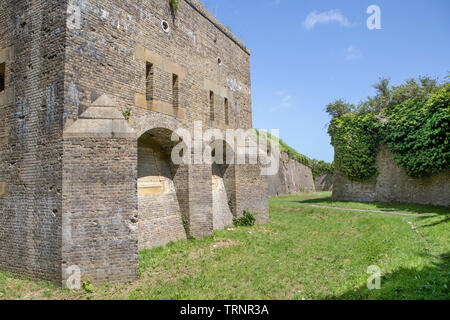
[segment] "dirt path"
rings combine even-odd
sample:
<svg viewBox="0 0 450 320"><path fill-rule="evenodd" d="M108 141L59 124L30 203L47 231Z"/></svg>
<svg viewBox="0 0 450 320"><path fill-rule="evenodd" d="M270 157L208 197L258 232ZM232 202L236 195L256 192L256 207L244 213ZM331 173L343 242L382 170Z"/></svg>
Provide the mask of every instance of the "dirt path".
<svg viewBox="0 0 450 320"><path fill-rule="evenodd" d="M390 211L373 210L367 209L356 209L350 208L332 207L328 206L314 205L304 204L302 205L313 207L326 209L330 209L348 211L364 212L379 213L380 213L403 216L420 217L428 217L435 216L435 214L415 214L402 212Z"/></svg>

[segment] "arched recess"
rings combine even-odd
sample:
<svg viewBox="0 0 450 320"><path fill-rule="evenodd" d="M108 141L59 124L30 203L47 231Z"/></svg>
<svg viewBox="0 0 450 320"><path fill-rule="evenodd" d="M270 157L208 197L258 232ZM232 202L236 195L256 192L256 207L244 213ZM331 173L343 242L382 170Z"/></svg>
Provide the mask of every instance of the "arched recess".
<svg viewBox="0 0 450 320"><path fill-rule="evenodd" d="M181 240L187 238L185 227L183 223L183 215L185 215L187 196L184 192L187 181L186 172L171 162L171 152L173 148L178 142L171 141L172 131L164 128L154 128L141 135L138 140L138 179L137 183L138 195L139 237L139 248L150 248L167 244L168 242Z"/></svg>
<svg viewBox="0 0 450 320"><path fill-rule="evenodd" d="M235 170L234 159L235 161L234 151L230 145L223 140L217 140L210 144L212 155L212 194L213 228L215 230L220 230L225 228L225 227L233 224L233 217L235 216L236 198L236 189ZM232 159L233 163L229 163Z"/></svg>

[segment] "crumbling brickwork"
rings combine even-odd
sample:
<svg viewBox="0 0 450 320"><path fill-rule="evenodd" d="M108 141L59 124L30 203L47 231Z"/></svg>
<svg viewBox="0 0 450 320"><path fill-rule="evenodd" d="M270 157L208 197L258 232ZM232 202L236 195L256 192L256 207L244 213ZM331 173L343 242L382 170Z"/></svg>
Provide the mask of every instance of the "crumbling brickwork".
<svg viewBox="0 0 450 320"><path fill-rule="evenodd" d="M174 165L169 156L174 145L170 135L180 127L193 133L195 121L201 121L203 129L252 128L251 109L249 50L201 6L197 0L182 0L178 12L172 12L168 0L0 0L0 64L5 63L5 89L0 94L0 108L3 114L0 123L0 268L62 283L71 277L74 265L81 270L81 280L102 281L125 281L138 277L138 248L149 248L189 236L207 236L213 233L215 207L213 168L207 164ZM226 190L228 202L225 214L241 215L245 208L258 213L259 222L268 222L267 182L258 165L232 164L223 174L220 186ZM221 194L219 207L223 207L225 202Z"/></svg>

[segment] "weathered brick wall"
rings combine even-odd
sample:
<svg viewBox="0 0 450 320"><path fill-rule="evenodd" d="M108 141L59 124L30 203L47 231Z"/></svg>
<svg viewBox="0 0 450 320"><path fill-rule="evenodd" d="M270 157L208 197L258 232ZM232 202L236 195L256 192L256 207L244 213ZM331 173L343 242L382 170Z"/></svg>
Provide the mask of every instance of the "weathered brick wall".
<svg viewBox="0 0 450 320"><path fill-rule="evenodd" d="M450 206L450 172L445 172L428 177L418 178L413 178L408 176L403 168L399 167L392 158L392 154L388 148L381 146L377 158L377 162L379 174L374 184L349 181L345 176L336 171L334 178L333 195L333 200L361 201L400 202L407 203L428 204L446 206Z"/></svg>
<svg viewBox="0 0 450 320"><path fill-rule="evenodd" d="M62 172L61 167L62 148L61 139L62 126L65 24L65 1L47 0L0 0L0 63L6 62L6 90L0 94L0 153L0 252L0 268L29 275L35 277L58 281L61 276L61 213Z"/></svg>
<svg viewBox="0 0 450 320"><path fill-rule="evenodd" d="M0 94L1 107L5 116L0 120L0 148L1 152L0 181L0 264L2 268L64 283L72 266L80 267L82 279L95 281L135 279L138 273L139 224L160 221L159 230L144 236L142 248L166 243L175 234L185 236L180 223L180 215L187 217L190 235L197 237L211 235L213 230L212 166L207 164L174 166L171 162L160 162L170 167L172 192L169 199L159 198L154 202L140 202L138 196L138 138L161 127L171 133L180 127L193 131L194 121L200 120L205 128L251 128L251 111L249 51L195 0L183 0L174 20L167 0L67 0L62 1L50 0L1 0L0 14L3 33L0 39L0 58L6 57L6 91ZM267 185L256 164L230 167L223 178L233 213L239 216L246 207L260 213L259 221L268 221ZM153 66L151 99L147 100L147 70L149 63ZM154 135L160 148L164 148L169 137ZM168 210L148 215L147 209L154 205ZM214 97L213 122L210 113L210 91ZM172 91L173 74L178 76L177 90ZM164 20L171 30L166 33L162 27ZM78 10L80 14L80 20L70 15ZM127 122L124 118L123 111L131 113Z"/></svg>
<svg viewBox="0 0 450 320"><path fill-rule="evenodd" d="M138 273L138 247L137 202L136 187L137 173L136 168L137 158L136 141L132 139L108 138L81 138L72 137L65 138L64 145L63 191L62 252L62 267L64 271L74 265L81 269L83 280L101 281L108 280L131 280L136 278ZM72 274L63 271L63 281Z"/></svg>
<svg viewBox="0 0 450 320"><path fill-rule="evenodd" d="M272 176L268 176L268 194L271 196L315 192L315 187L311 168L297 161L290 159L286 153L282 153L280 156L280 166L277 174Z"/></svg>

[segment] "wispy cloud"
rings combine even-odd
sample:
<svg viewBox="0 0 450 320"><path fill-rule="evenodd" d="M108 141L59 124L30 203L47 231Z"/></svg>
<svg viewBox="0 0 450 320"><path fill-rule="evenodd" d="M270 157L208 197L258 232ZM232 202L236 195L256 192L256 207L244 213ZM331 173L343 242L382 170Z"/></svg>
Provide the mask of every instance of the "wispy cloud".
<svg viewBox="0 0 450 320"><path fill-rule="evenodd" d="M283 91L280 90L275 93L279 100L278 100L277 104L273 107L272 107L271 111L274 111L282 109L287 109L292 107L292 96Z"/></svg>
<svg viewBox="0 0 450 320"><path fill-rule="evenodd" d="M348 45L350 46L346 49L346 60L348 61L357 60L361 58L362 56L362 54L360 50L356 48L352 45Z"/></svg>
<svg viewBox="0 0 450 320"><path fill-rule="evenodd" d="M327 24L333 22L335 22L345 27L350 27L354 25L337 9L333 9L328 11L319 13L315 11L309 13L305 20L303 24L306 29L311 30L318 24Z"/></svg>

